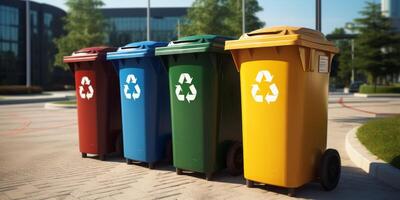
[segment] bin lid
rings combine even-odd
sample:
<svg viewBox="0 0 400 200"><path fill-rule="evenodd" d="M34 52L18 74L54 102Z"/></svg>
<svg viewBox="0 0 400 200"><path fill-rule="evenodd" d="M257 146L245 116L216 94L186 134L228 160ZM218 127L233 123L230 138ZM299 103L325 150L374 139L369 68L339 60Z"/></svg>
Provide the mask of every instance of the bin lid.
<svg viewBox="0 0 400 200"><path fill-rule="evenodd" d="M225 41L229 40L233 40L234 38L224 36L212 35L195 35L181 38L175 41L170 42L167 47L162 47L156 48L155 55L164 55L183 54L187 53L210 52L224 52Z"/></svg>
<svg viewBox="0 0 400 200"><path fill-rule="evenodd" d="M97 59L101 59L105 58L106 53L111 51L115 51L117 49L113 47L101 46L97 46L99 47L89 47L81 49L77 51L73 52L71 56L64 56L63 61L65 62L63 63L83 62L90 61L94 61Z"/></svg>
<svg viewBox="0 0 400 200"><path fill-rule="evenodd" d="M107 53L107 60L124 59L128 58L143 57L150 56L154 56L155 48L158 47L163 47L168 45L168 43L166 42L146 41L141 41L143 42L139 42L131 43L119 48L116 52L111 52Z"/></svg>
<svg viewBox="0 0 400 200"><path fill-rule="evenodd" d="M283 46L296 45L308 47L336 53L340 50L335 46L333 42L328 41L322 33L318 31L302 27L280 26L275 27L265 28L260 29L247 33L243 34L238 40L227 41L225 47L226 50L269 47Z"/></svg>

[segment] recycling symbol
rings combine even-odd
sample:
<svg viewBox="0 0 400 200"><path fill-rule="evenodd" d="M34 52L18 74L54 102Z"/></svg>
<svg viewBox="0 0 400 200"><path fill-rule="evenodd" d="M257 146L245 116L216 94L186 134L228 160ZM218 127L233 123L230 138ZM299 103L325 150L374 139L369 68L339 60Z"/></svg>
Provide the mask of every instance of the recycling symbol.
<svg viewBox="0 0 400 200"><path fill-rule="evenodd" d="M276 101L278 97L279 93L279 91L275 83L272 83L273 76L271 74L268 70L261 70L263 71L259 71L256 77L256 80L257 84L253 84L252 87L252 93L253 99L257 102L261 102L265 101L269 104ZM263 80L264 76L266 82L271 83L269 87L270 91L265 96L258 94L257 94L259 90L259 85Z"/></svg>
<svg viewBox="0 0 400 200"><path fill-rule="evenodd" d="M192 83L193 78L187 73L181 73L180 77L179 78L179 85L176 85L176 88L175 93L177 97L178 101L185 101L185 97L189 104L190 102L195 100L197 93L197 91L195 87ZM181 87L183 83L190 84L189 88L190 92L188 92L185 96L183 93L182 87Z"/></svg>
<svg viewBox="0 0 400 200"><path fill-rule="evenodd" d="M81 80L81 85L79 87L79 93L81 98L84 99L88 99L88 100L93 97L94 93L94 90L91 84L90 85L90 80L87 76L83 76ZM88 89L89 91L85 93L84 92L84 85L88 85Z"/></svg>
<svg viewBox="0 0 400 200"><path fill-rule="evenodd" d="M141 93L141 91L139 85L137 83L137 79L134 74L129 74L126 79L126 84L124 86L124 92L125 96L127 99L131 99L135 100L139 98ZM134 89L136 90L132 93L128 93L129 89L129 83L131 83L135 84Z"/></svg>

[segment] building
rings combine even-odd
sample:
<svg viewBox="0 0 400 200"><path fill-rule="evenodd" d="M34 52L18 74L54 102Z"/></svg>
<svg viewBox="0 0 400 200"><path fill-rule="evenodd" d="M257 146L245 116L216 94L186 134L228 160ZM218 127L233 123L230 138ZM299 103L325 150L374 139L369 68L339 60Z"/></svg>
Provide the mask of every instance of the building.
<svg viewBox="0 0 400 200"><path fill-rule="evenodd" d="M400 31L400 1L398 0L382 0L381 3L381 9L383 14L391 19L393 24L397 31Z"/></svg>
<svg viewBox="0 0 400 200"><path fill-rule="evenodd" d="M22 85L26 84L26 5L25 1L19 0L0 0L0 85ZM56 53L56 48L53 42L54 38L59 37L63 32L63 25L62 18L66 15L65 11L56 7L45 4L37 3L30 1L31 33L31 47L32 85L38 85L47 88L54 78L53 71L54 56Z"/></svg>
<svg viewBox="0 0 400 200"><path fill-rule="evenodd" d="M107 43L113 46L121 46L132 42L146 40L147 32L147 12L146 8L109 8L101 10L109 26L108 29L109 35ZM188 8L182 8L176 7L174 8L151 8L151 12L150 31L151 29L150 39L156 41L170 41L178 38L179 32L179 27L178 25L186 14Z"/></svg>

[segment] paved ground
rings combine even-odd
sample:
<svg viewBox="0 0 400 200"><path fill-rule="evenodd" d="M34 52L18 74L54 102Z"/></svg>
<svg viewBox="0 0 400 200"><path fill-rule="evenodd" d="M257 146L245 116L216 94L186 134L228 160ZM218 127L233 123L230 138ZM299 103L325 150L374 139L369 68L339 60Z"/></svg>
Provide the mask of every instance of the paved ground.
<svg viewBox="0 0 400 200"><path fill-rule="evenodd" d="M269 186L261 186L252 189L246 188L244 179L240 177L232 177L223 171L217 174L214 181L207 182L198 174L177 176L171 166L161 165L155 170L149 170L144 167L133 165L126 165L121 158L115 157L108 161L103 162L92 158L82 159L78 150L76 115L76 109L48 110L44 109L42 103L35 104L0 105L0 200L7 199L157 199L163 198L168 199L286 199L285 190ZM329 199L399 199L400 192L370 177L360 169L355 167L345 152L344 141L346 133L355 126L372 118L373 114L344 107L339 103L329 103L329 121L328 146L338 149L342 157L342 176L338 188L331 192L324 192L317 183L309 183L297 191L297 198ZM367 99L345 96L344 100L347 105L358 109L381 113L400 112L400 98L379 98ZM334 95L330 97L330 102L340 99L341 95Z"/></svg>

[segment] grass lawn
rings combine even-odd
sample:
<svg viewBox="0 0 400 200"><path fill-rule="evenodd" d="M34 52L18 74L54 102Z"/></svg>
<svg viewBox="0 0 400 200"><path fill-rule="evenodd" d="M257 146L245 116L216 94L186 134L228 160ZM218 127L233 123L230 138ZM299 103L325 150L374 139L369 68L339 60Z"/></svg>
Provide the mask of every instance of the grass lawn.
<svg viewBox="0 0 400 200"><path fill-rule="evenodd" d="M358 138L361 142L368 150L379 158L400 169L400 117L395 117L393 118L388 118L373 120L368 122L359 128L357 134Z"/></svg>
<svg viewBox="0 0 400 200"><path fill-rule="evenodd" d="M52 103L56 104L69 105L75 105L76 103L76 101L75 100L71 100L69 101L57 101Z"/></svg>

